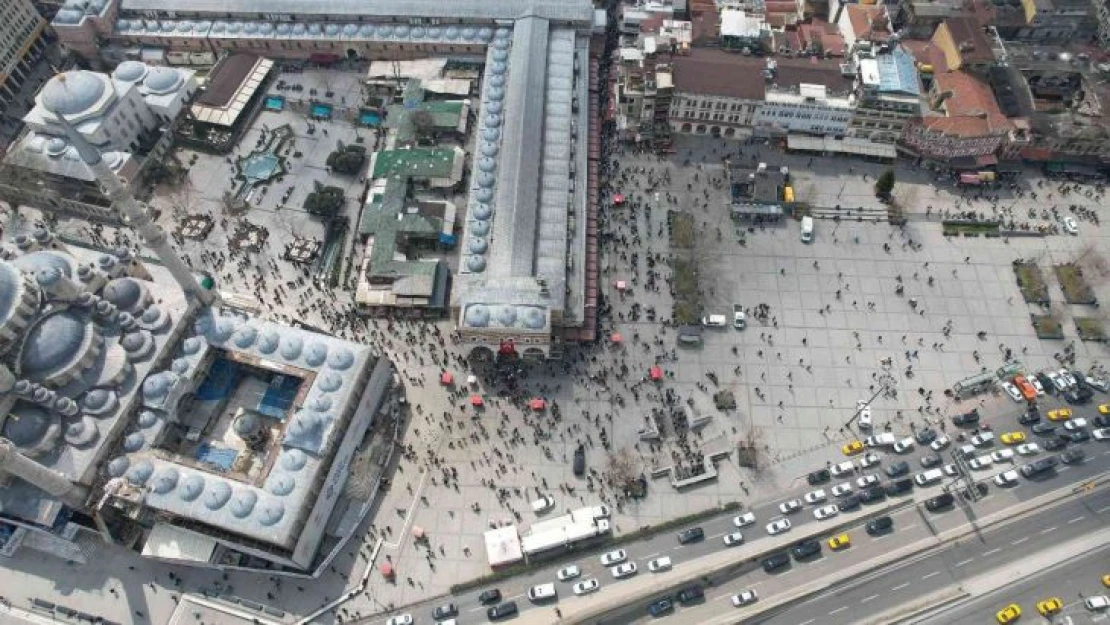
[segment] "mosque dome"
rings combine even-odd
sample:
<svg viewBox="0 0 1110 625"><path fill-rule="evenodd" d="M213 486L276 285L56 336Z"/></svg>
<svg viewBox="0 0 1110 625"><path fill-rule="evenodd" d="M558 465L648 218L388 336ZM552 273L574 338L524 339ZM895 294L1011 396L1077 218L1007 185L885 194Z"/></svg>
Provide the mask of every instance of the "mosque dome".
<svg viewBox="0 0 1110 625"><path fill-rule="evenodd" d="M192 474L180 481L178 489L179 490L178 497L184 501L189 502L196 500L201 495L204 490L205 484L204 478L196 474Z"/></svg>
<svg viewBox="0 0 1110 625"><path fill-rule="evenodd" d="M285 496L291 493L295 488L296 482L294 478L286 473L275 473L270 476L266 487L269 492L275 495L281 496Z"/></svg>
<svg viewBox="0 0 1110 625"><path fill-rule="evenodd" d="M75 115L83 113L93 107L101 98L105 91L105 82L92 72L81 70L76 70L60 74L52 78L41 90L42 102L47 109L58 115Z"/></svg>
<svg viewBox="0 0 1110 625"><path fill-rule="evenodd" d="M233 337L233 341L238 348L245 349L251 347L254 343L257 337L258 333L257 329L251 325L244 325L237 330Z"/></svg>
<svg viewBox="0 0 1110 625"><path fill-rule="evenodd" d="M69 147L68 143L64 139L57 137L52 137L46 142L45 146L46 154L51 157L59 157L66 153Z"/></svg>
<svg viewBox="0 0 1110 625"><path fill-rule="evenodd" d="M143 428L148 428L156 424L159 419L157 413L149 410L144 410L139 413L137 419L137 424Z"/></svg>
<svg viewBox="0 0 1110 625"><path fill-rule="evenodd" d="M147 377L143 383L142 390L144 399L149 400L157 400L166 396L173 385L177 382L178 376L170 371L161 371Z"/></svg>
<svg viewBox="0 0 1110 625"><path fill-rule="evenodd" d="M122 63L114 70L112 74L113 78L122 82L135 82L143 79L150 68L142 62L129 60Z"/></svg>
<svg viewBox="0 0 1110 625"><path fill-rule="evenodd" d="M178 470L173 467L166 467L158 471L154 477L151 488L155 493L162 494L168 493L176 487L178 483L180 475Z"/></svg>
<svg viewBox="0 0 1110 625"><path fill-rule="evenodd" d="M523 320L526 327L530 329L537 330L542 329L546 324L545 316L541 310L533 307L530 307L525 309L523 316Z"/></svg>
<svg viewBox="0 0 1110 625"><path fill-rule="evenodd" d="M307 354L305 356L305 360L308 365L314 367L318 367L324 363L327 357L328 351L327 346L319 342L314 342L309 346Z"/></svg>
<svg viewBox="0 0 1110 625"><path fill-rule="evenodd" d="M98 437L99 433L97 423L90 417L86 416L69 424L65 429L64 438L67 443L79 447L84 447L94 442Z"/></svg>
<svg viewBox="0 0 1110 625"><path fill-rule="evenodd" d="M268 498L259 509L259 523L265 526L269 526L276 525L283 518L285 511L284 504L279 500L275 498Z"/></svg>
<svg viewBox="0 0 1110 625"><path fill-rule="evenodd" d="M342 385L342 378L336 374L328 373L317 379L320 389L326 392L333 392L339 389Z"/></svg>
<svg viewBox="0 0 1110 625"><path fill-rule="evenodd" d="M480 304L476 304L467 307L465 314L465 320L467 325L473 327L484 327L488 325L490 318L490 314L487 306Z"/></svg>
<svg viewBox="0 0 1110 625"><path fill-rule="evenodd" d="M127 480L136 485L141 485L146 483L150 478L154 471L153 465L149 461L144 459L133 464L126 474Z"/></svg>
<svg viewBox="0 0 1110 625"><path fill-rule="evenodd" d="M82 397L81 404L85 409L93 411L98 411L109 405L113 396L109 390L101 388L97 388L89 391Z"/></svg>
<svg viewBox="0 0 1110 625"><path fill-rule="evenodd" d="M107 469L109 476L116 478L121 477L126 473L130 465L130 460L125 456L120 456L111 460L108 464Z"/></svg>
<svg viewBox="0 0 1110 625"><path fill-rule="evenodd" d="M14 258L10 262L24 272L32 274L48 267L54 267L61 271L66 278L72 277L73 273L72 260L68 256L52 251L43 250Z"/></svg>
<svg viewBox="0 0 1110 625"><path fill-rule="evenodd" d="M150 69L143 82L143 87L150 92L156 94L167 94L177 89L183 82L183 78L180 72L172 68L166 67L155 67Z"/></svg>
<svg viewBox="0 0 1110 625"><path fill-rule="evenodd" d="M101 292L101 297L115 305L119 309L127 311L135 309L137 305L143 297L143 290L137 281L131 278L119 278L108 282Z"/></svg>
<svg viewBox="0 0 1110 625"><path fill-rule="evenodd" d="M280 465L288 471L297 471L304 467L307 461L307 456L303 451L296 449L288 449L281 454Z"/></svg>
<svg viewBox="0 0 1110 625"><path fill-rule="evenodd" d="M207 507L212 510L217 510L223 507L227 503L231 496L231 487L224 481L217 481L210 486L206 491L204 497L204 502Z"/></svg>
<svg viewBox="0 0 1110 625"><path fill-rule="evenodd" d="M24 449L30 449L49 442L49 439L55 438L60 428L59 419L41 407L29 404L20 404L5 421L1 435L9 440L17 447Z"/></svg>
<svg viewBox="0 0 1110 625"><path fill-rule="evenodd" d="M237 491L231 501L230 508L233 515L238 518L245 518L253 511L254 507L258 500L257 494L252 490L244 490Z"/></svg>
<svg viewBox="0 0 1110 625"><path fill-rule="evenodd" d="M276 331L270 329L266 329L261 332L258 340L257 347L258 351L263 354L268 354L272 353L278 348L279 342L279 337Z"/></svg>
<svg viewBox="0 0 1110 625"><path fill-rule="evenodd" d="M22 375L33 380L47 379L60 372L83 355L83 345L93 337L93 327L74 312L64 311L47 316L37 323L27 334L20 359L20 371Z"/></svg>

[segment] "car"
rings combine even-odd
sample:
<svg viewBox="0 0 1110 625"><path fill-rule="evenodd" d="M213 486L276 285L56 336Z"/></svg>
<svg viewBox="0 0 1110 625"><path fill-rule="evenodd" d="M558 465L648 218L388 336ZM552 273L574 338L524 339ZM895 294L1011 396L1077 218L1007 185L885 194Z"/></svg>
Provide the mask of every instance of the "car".
<svg viewBox="0 0 1110 625"><path fill-rule="evenodd" d="M1074 388L1078 385L1078 381L1074 374L1072 374L1067 368L1063 368L1057 371L1058 375L1063 379L1069 388Z"/></svg>
<svg viewBox="0 0 1110 625"><path fill-rule="evenodd" d="M585 446L580 444L575 450L573 457L573 464L572 466L574 475L580 477L584 476L585 470Z"/></svg>
<svg viewBox="0 0 1110 625"><path fill-rule="evenodd" d="M831 494L835 497L839 498L852 493L853 489L851 483L845 481L844 483L833 486L831 490Z"/></svg>
<svg viewBox="0 0 1110 625"><path fill-rule="evenodd" d="M704 591L702 587L698 585L694 585L682 589L676 594L676 598L680 603L687 604L700 599L704 598Z"/></svg>
<svg viewBox="0 0 1110 625"><path fill-rule="evenodd" d="M700 527L695 527L682 530L677 535L678 542L681 544L689 544L704 539L704 530Z"/></svg>
<svg viewBox="0 0 1110 625"><path fill-rule="evenodd" d="M1054 423L1048 422L1042 422L1034 425L1031 427L1032 432L1039 435L1052 434L1056 432L1057 427Z"/></svg>
<svg viewBox="0 0 1110 625"><path fill-rule="evenodd" d="M1084 601L1084 606L1091 611L1099 611L1106 610L1110 605L1110 598L1104 595L1088 596Z"/></svg>
<svg viewBox="0 0 1110 625"><path fill-rule="evenodd" d="M453 603L448 603L436 607L432 612L432 616L434 620L441 620L457 616L458 614L458 606Z"/></svg>
<svg viewBox="0 0 1110 625"><path fill-rule="evenodd" d="M1075 418L1064 423L1065 430L1077 430L1085 427L1089 424L1085 418Z"/></svg>
<svg viewBox="0 0 1110 625"><path fill-rule="evenodd" d="M892 482L886 485L885 489L887 496L893 496L912 491L913 485L913 480L909 478L904 478Z"/></svg>
<svg viewBox="0 0 1110 625"><path fill-rule="evenodd" d="M1097 429L1092 431L1091 434L1095 440L1102 441L1110 441L1110 427Z"/></svg>
<svg viewBox="0 0 1110 625"><path fill-rule="evenodd" d="M1051 456L1042 458L1036 460L1023 466L1019 469L1023 476L1029 478L1052 469L1056 467L1059 461L1056 457Z"/></svg>
<svg viewBox="0 0 1110 625"><path fill-rule="evenodd" d="M930 449L936 452L939 452L946 448L950 445L951 441L949 437L943 435L938 437L929 444Z"/></svg>
<svg viewBox="0 0 1110 625"><path fill-rule="evenodd" d="M1110 587L1110 574L1106 574L1101 577L1102 584L1107 587Z"/></svg>
<svg viewBox="0 0 1110 625"><path fill-rule="evenodd" d="M647 565L649 571L654 573L669 570L673 565L671 558L667 556L655 558L649 561Z"/></svg>
<svg viewBox="0 0 1110 625"><path fill-rule="evenodd" d="M612 576L616 579L622 579L636 574L637 570L637 566L635 562L627 562L614 566L609 569Z"/></svg>
<svg viewBox="0 0 1110 625"><path fill-rule="evenodd" d="M1015 470L1010 470L999 474L994 477L994 482L999 486L1010 486L1015 485L1018 481L1018 472Z"/></svg>
<svg viewBox="0 0 1110 625"><path fill-rule="evenodd" d="M841 449L843 454L847 456L853 456L862 452L864 448L862 441L854 440L843 445Z"/></svg>
<svg viewBox="0 0 1110 625"><path fill-rule="evenodd" d="M724 535L723 540L724 544L729 547L737 545L742 544L743 540L742 532L732 532Z"/></svg>
<svg viewBox="0 0 1110 625"><path fill-rule="evenodd" d="M789 564L790 562L790 558L788 554L784 552L779 552L766 557L761 561L761 565L765 572L770 573Z"/></svg>
<svg viewBox="0 0 1110 625"><path fill-rule="evenodd" d="M829 538L827 542L831 550L838 550L849 547L851 544L850 534L844 533Z"/></svg>
<svg viewBox="0 0 1110 625"><path fill-rule="evenodd" d="M1074 236L1077 236L1079 233L1079 229L1077 221L1074 217L1069 216L1065 216L1063 220L1063 227L1065 231Z"/></svg>
<svg viewBox="0 0 1110 625"><path fill-rule="evenodd" d="M796 561L808 558L821 552L821 545L817 540L809 539L799 543L791 549L791 554Z"/></svg>
<svg viewBox="0 0 1110 625"><path fill-rule="evenodd" d="M1024 376L1018 375L1013 378L1013 384L1021 394L1021 398L1027 401L1034 401L1038 395L1037 388Z"/></svg>
<svg viewBox="0 0 1110 625"><path fill-rule="evenodd" d="M877 535L891 530L893 526L893 519L889 516L882 516L872 520L867 523L866 528L867 533L871 535Z"/></svg>
<svg viewBox="0 0 1110 625"><path fill-rule="evenodd" d="M1037 611L1043 616L1051 616L1056 614L1062 610L1063 606L1062 599L1055 597L1053 597L1037 602L1036 607Z"/></svg>
<svg viewBox="0 0 1110 625"><path fill-rule="evenodd" d="M1100 404L1097 409L1100 415L1110 415L1110 404Z"/></svg>
<svg viewBox="0 0 1110 625"><path fill-rule="evenodd" d="M387 620L385 625L412 625L414 621L412 615L407 613L405 614L396 615Z"/></svg>
<svg viewBox="0 0 1110 625"><path fill-rule="evenodd" d="M566 581L577 578L581 575L581 569L576 565L570 565L561 569L557 573L557 579L560 581Z"/></svg>
<svg viewBox="0 0 1110 625"><path fill-rule="evenodd" d="M857 404L858 424L860 428L872 428L872 413L870 404L865 400L857 400Z"/></svg>
<svg viewBox="0 0 1110 625"><path fill-rule="evenodd" d="M1005 625L1014 621L1020 617L1022 612L1020 606L1014 603L1012 603L996 613L996 619L999 624Z"/></svg>
<svg viewBox="0 0 1110 625"><path fill-rule="evenodd" d="M831 475L828 469L819 469L819 470L812 472L807 475L807 480L810 485L818 485L828 481L831 479Z"/></svg>
<svg viewBox="0 0 1110 625"><path fill-rule="evenodd" d="M992 456L988 454L971 459L968 464L972 470L981 470L986 469L993 465L994 460Z"/></svg>
<svg viewBox="0 0 1110 625"><path fill-rule="evenodd" d="M1063 449L1067 447L1069 440L1062 437L1051 437L1043 440L1042 444L1044 449L1047 451L1055 451Z"/></svg>
<svg viewBox="0 0 1110 625"><path fill-rule="evenodd" d="M826 505L814 510L814 517L818 520L825 520L837 516L840 511L837 505Z"/></svg>
<svg viewBox="0 0 1110 625"><path fill-rule="evenodd" d="M875 465L879 464L881 461L880 457L877 453L873 452L868 452L862 456L860 460L860 466L863 468L868 468Z"/></svg>
<svg viewBox="0 0 1110 625"><path fill-rule="evenodd" d="M860 505L860 496L852 494L841 499L837 504L838 509L842 512L846 512L857 509Z"/></svg>
<svg viewBox="0 0 1110 625"><path fill-rule="evenodd" d="M650 604L647 609L648 613L653 617L658 617L674 609L673 601L669 598L665 597Z"/></svg>
<svg viewBox="0 0 1110 625"><path fill-rule="evenodd" d="M897 477L905 474L910 471L910 467L907 461L903 461L887 466L885 469L887 476L891 478Z"/></svg>
<svg viewBox="0 0 1110 625"><path fill-rule="evenodd" d="M1012 432L1004 433L1000 438L1002 444L1011 445L1019 444L1025 441L1026 437L1024 433L1020 431L1014 431Z"/></svg>
<svg viewBox="0 0 1110 625"><path fill-rule="evenodd" d="M1048 374L1051 372L1038 372L1033 375L1033 378L1039 381L1047 393L1055 393L1057 389L1053 380L1053 376Z"/></svg>
<svg viewBox="0 0 1110 625"><path fill-rule="evenodd" d="M913 437L906 437L894 444L893 451L900 454L908 453L913 450L915 443Z"/></svg>
<svg viewBox="0 0 1110 625"><path fill-rule="evenodd" d="M1019 455L1026 456L1034 455L1040 452L1040 447L1035 443L1024 443L1026 444L1018 445L1015 449Z"/></svg>
<svg viewBox="0 0 1110 625"><path fill-rule="evenodd" d="M864 442L867 447L881 447L894 445L897 441L897 437L892 432L884 432L879 434L870 436L865 439Z"/></svg>
<svg viewBox="0 0 1110 625"><path fill-rule="evenodd" d="M783 533L791 529L791 524L788 519L782 518L783 519L778 519L771 522L766 526L766 530L769 535L775 535Z"/></svg>
<svg viewBox="0 0 1110 625"><path fill-rule="evenodd" d="M955 498L951 493L942 493L925 501L926 510L935 511L943 509L953 505Z"/></svg>
<svg viewBox="0 0 1110 625"><path fill-rule="evenodd" d="M885 490L880 486L874 486L860 492L858 496L861 502L866 503L871 503L883 500L886 496Z"/></svg>
<svg viewBox="0 0 1110 625"><path fill-rule="evenodd" d="M551 599L557 598L557 592L554 583L549 583L540 584L530 587L527 592L528 597L532 602L537 603Z"/></svg>
<svg viewBox="0 0 1110 625"><path fill-rule="evenodd" d="M1012 461L1016 453L1011 449L1001 449L991 453L991 456L994 462L999 463Z"/></svg>
<svg viewBox="0 0 1110 625"><path fill-rule="evenodd" d="M538 515L547 511L554 507L555 503L555 498L551 495L544 495L538 499L531 502L531 507L534 513Z"/></svg>
<svg viewBox="0 0 1110 625"><path fill-rule="evenodd" d="M1030 425L1038 423L1041 418L1040 413L1033 409L1030 409L1020 415L1018 420L1021 425Z"/></svg>
<svg viewBox="0 0 1110 625"><path fill-rule="evenodd" d="M478 597L480 604L486 605L496 603L500 601L502 597L502 595L499 589L493 588L495 589L488 589L482 592Z"/></svg>
<svg viewBox="0 0 1110 625"><path fill-rule="evenodd" d="M1102 392L1110 392L1110 381L1104 378L1087 375L1084 375L1080 378L1090 387L1096 389Z"/></svg>
<svg viewBox="0 0 1110 625"><path fill-rule="evenodd" d="M857 478L856 483L857 487L861 489L865 489L879 483L879 478L875 475L871 474L867 474Z"/></svg>
<svg viewBox="0 0 1110 625"><path fill-rule="evenodd" d="M1089 441L1091 437L1090 433L1085 430L1077 430L1066 432L1061 436L1066 439L1071 443L1081 443Z"/></svg>
<svg viewBox="0 0 1110 625"><path fill-rule="evenodd" d="M1082 462L1086 457L1085 453L1080 449L1070 449L1063 452L1059 455L1060 461L1065 464L1077 464Z"/></svg>
<svg viewBox="0 0 1110 625"><path fill-rule="evenodd" d="M936 454L927 454L921 457L920 462L923 468L929 468L933 467L942 463L942 460L940 456Z"/></svg>
<svg viewBox="0 0 1110 625"><path fill-rule="evenodd" d="M930 428L923 428L915 433L914 437L917 443L921 445L928 445L938 438L936 432Z"/></svg>
<svg viewBox="0 0 1110 625"><path fill-rule="evenodd" d="M1064 407L1048 411L1047 416L1048 420L1053 421L1063 421L1071 418L1072 414L1071 409Z"/></svg>
<svg viewBox="0 0 1110 625"><path fill-rule="evenodd" d="M583 580L576 583L572 586L573 593L577 596L582 596L597 591L600 587L599 579L593 578L588 578L590 579Z"/></svg>
<svg viewBox="0 0 1110 625"><path fill-rule="evenodd" d="M1094 394L1092 390L1086 387L1080 387L1082 388L1070 389L1064 394L1065 400L1069 403L1076 405L1084 404L1090 401Z"/></svg>
<svg viewBox="0 0 1110 625"><path fill-rule="evenodd" d="M1020 402L1024 399L1018 388L1014 384L1004 381L999 383L1000 388L1015 402Z"/></svg>
<svg viewBox="0 0 1110 625"><path fill-rule="evenodd" d="M953 424L957 426L969 426L977 424L980 418L978 409L973 409L973 410L954 416L952 419Z"/></svg>
<svg viewBox="0 0 1110 625"><path fill-rule="evenodd" d="M813 505L825 501L827 497L826 493L823 489L820 489L806 493L803 497L806 504Z"/></svg>
<svg viewBox="0 0 1110 625"><path fill-rule="evenodd" d="M851 461L844 461L831 467L831 472L834 477L839 477L853 473L855 470L855 464Z"/></svg>
<svg viewBox="0 0 1110 625"><path fill-rule="evenodd" d="M741 607L756 602L758 598L756 591L752 589L748 589L732 596L731 600L733 605L736 607Z"/></svg>
<svg viewBox="0 0 1110 625"><path fill-rule="evenodd" d="M623 562L628 559L627 553L623 548L605 553L600 556L600 562L602 566L611 566Z"/></svg>
<svg viewBox="0 0 1110 625"><path fill-rule="evenodd" d="M746 512L733 518L732 522L735 527L740 528L754 524L756 520L754 513L750 512Z"/></svg>
<svg viewBox="0 0 1110 625"><path fill-rule="evenodd" d="M801 509L802 505L800 500L796 499L792 499L782 503L779 505L779 509L782 514L791 514L796 512Z"/></svg>
<svg viewBox="0 0 1110 625"><path fill-rule="evenodd" d="M1051 388L1055 391L1061 393L1065 391L1069 388L1068 382L1055 371L1048 371L1044 373L1048 378L1051 384Z"/></svg>
<svg viewBox="0 0 1110 625"><path fill-rule="evenodd" d="M1093 417L1092 422L1095 427L1100 428L1110 427L1110 415L1099 414Z"/></svg>
<svg viewBox="0 0 1110 625"><path fill-rule="evenodd" d="M517 604L513 601L508 601L487 609L487 618L491 620L497 620L518 614L518 609Z"/></svg>
<svg viewBox="0 0 1110 625"><path fill-rule="evenodd" d="M971 443L976 447L980 447L992 445L995 437L993 431L982 431L971 438Z"/></svg>
<svg viewBox="0 0 1110 625"><path fill-rule="evenodd" d="M1032 385L1038 397L1039 396L1043 396L1046 390L1041 379L1035 375L1034 375L1027 378L1028 382Z"/></svg>
<svg viewBox="0 0 1110 625"><path fill-rule="evenodd" d="M942 469L947 476L958 476L959 472L955 464L951 463L943 465Z"/></svg>

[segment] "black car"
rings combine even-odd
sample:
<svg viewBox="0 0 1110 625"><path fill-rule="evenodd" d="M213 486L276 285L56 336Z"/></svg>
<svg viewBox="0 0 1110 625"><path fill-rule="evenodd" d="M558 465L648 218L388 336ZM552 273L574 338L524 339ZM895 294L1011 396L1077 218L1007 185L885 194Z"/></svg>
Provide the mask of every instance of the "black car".
<svg viewBox="0 0 1110 625"><path fill-rule="evenodd" d="M814 555L820 553L821 549L820 543L816 540L811 539L800 542L790 550L796 562Z"/></svg>
<svg viewBox="0 0 1110 625"><path fill-rule="evenodd" d="M856 494L851 494L842 498L837 504L838 509L842 512L854 510L860 507L860 496Z"/></svg>
<svg viewBox="0 0 1110 625"><path fill-rule="evenodd" d="M1041 415L1036 411L1031 409L1020 416L1018 420L1020 424L1025 425L1030 425L1038 423L1041 419Z"/></svg>
<svg viewBox="0 0 1110 625"><path fill-rule="evenodd" d="M1099 428L1110 427L1110 415L1101 415L1101 414L1093 417L1092 422L1095 428Z"/></svg>
<svg viewBox="0 0 1110 625"><path fill-rule="evenodd" d="M908 473L910 469L909 462L903 461L902 461L888 465L884 470L891 479Z"/></svg>
<svg viewBox="0 0 1110 625"><path fill-rule="evenodd" d="M1079 429L1081 430L1065 431L1062 435L1062 437L1067 439L1071 443L1081 443L1089 441L1091 437L1090 433L1084 429Z"/></svg>
<svg viewBox="0 0 1110 625"><path fill-rule="evenodd" d="M934 453L930 453L921 457L920 462L923 468L930 468L938 465L942 463L942 460L940 456Z"/></svg>
<svg viewBox="0 0 1110 625"><path fill-rule="evenodd" d="M1065 451L1059 455L1060 461L1066 464L1077 464L1082 462L1086 457L1085 453L1080 449L1070 449Z"/></svg>
<svg viewBox="0 0 1110 625"><path fill-rule="evenodd" d="M915 437L916 440L919 445L927 445L935 440L937 436L936 432L930 428L924 428L916 432Z"/></svg>
<svg viewBox="0 0 1110 625"><path fill-rule="evenodd" d="M663 598L652 603L648 607L648 613L653 617L658 617L674 609L674 605L670 598Z"/></svg>
<svg viewBox="0 0 1110 625"><path fill-rule="evenodd" d="M704 532L702 527L695 527L683 530L677 534L679 544L686 544L698 541L704 539Z"/></svg>
<svg viewBox="0 0 1110 625"><path fill-rule="evenodd" d="M487 609L487 617L491 620L496 620L508 617L518 613L518 609L517 604L513 601L508 601Z"/></svg>
<svg viewBox="0 0 1110 625"><path fill-rule="evenodd" d="M579 445L576 449L573 456L573 469L574 475L580 477L584 475L585 471L585 449L583 445Z"/></svg>
<svg viewBox="0 0 1110 625"><path fill-rule="evenodd" d="M1068 439L1061 437L1053 437L1042 440L1042 447L1048 451L1054 451L1066 448L1068 444Z"/></svg>
<svg viewBox="0 0 1110 625"><path fill-rule="evenodd" d="M899 479L886 485L885 490L888 496L893 496L906 493L911 491L913 487L913 480L909 478Z"/></svg>
<svg viewBox="0 0 1110 625"><path fill-rule="evenodd" d="M1055 386L1051 378L1042 372L1038 372L1035 376L1040 382L1046 393L1054 394L1055 390Z"/></svg>
<svg viewBox="0 0 1110 625"><path fill-rule="evenodd" d="M1093 392L1088 388L1079 387L1065 392L1064 397L1067 402L1074 405L1080 404L1084 404L1090 401L1093 396Z"/></svg>
<svg viewBox="0 0 1110 625"><path fill-rule="evenodd" d="M979 420L980 416L977 408L970 411L953 417L952 420L955 426L968 426L977 424Z"/></svg>
<svg viewBox="0 0 1110 625"><path fill-rule="evenodd" d="M1057 466L1058 460L1054 457L1044 457L1036 460L1019 468L1020 472L1027 478L1031 477L1050 470Z"/></svg>
<svg viewBox="0 0 1110 625"><path fill-rule="evenodd" d="M1055 432L1057 426L1052 422L1045 421L1047 422L1040 422L1033 425L1031 429L1034 434L1050 434Z"/></svg>
<svg viewBox="0 0 1110 625"><path fill-rule="evenodd" d="M788 554L784 552L780 552L771 555L765 558L761 562L762 568L768 573L770 573L789 564L790 562L790 558Z"/></svg>
<svg viewBox="0 0 1110 625"><path fill-rule="evenodd" d="M862 503L870 503L880 501L886 498L886 494L882 486L873 486L860 492L859 496Z"/></svg>
<svg viewBox="0 0 1110 625"><path fill-rule="evenodd" d="M677 593L676 597L679 602L685 604L704 598L704 592L701 586L695 585L682 589Z"/></svg>
<svg viewBox="0 0 1110 625"><path fill-rule="evenodd" d="M949 493L943 493L925 501L926 510L935 511L943 509L953 505L955 499L953 495Z"/></svg>
<svg viewBox="0 0 1110 625"><path fill-rule="evenodd" d="M827 469L821 469L810 473L807 477L807 482L811 485L818 485L827 482L831 479L831 472Z"/></svg>
<svg viewBox="0 0 1110 625"><path fill-rule="evenodd" d="M891 517L887 516L883 516L872 520L866 526L866 530L868 534L875 535L889 531L893 526L893 521Z"/></svg>
<svg viewBox="0 0 1110 625"><path fill-rule="evenodd" d="M501 591L495 588L493 589L487 589L480 594L478 598L480 603L484 605L496 603L500 601L502 597Z"/></svg>
<svg viewBox="0 0 1110 625"><path fill-rule="evenodd" d="M441 620L453 617L458 615L458 609L457 604L449 603L436 607L433 611L432 615L435 620Z"/></svg>

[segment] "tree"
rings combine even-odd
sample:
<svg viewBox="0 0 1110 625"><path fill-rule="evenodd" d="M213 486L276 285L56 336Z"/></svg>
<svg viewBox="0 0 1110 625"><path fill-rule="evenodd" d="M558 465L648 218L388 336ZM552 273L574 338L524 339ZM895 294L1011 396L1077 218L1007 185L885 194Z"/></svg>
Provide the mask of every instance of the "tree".
<svg viewBox="0 0 1110 625"><path fill-rule="evenodd" d="M886 169L880 176L876 182L874 187L876 196L884 200L890 199L895 183L895 175L893 169Z"/></svg>
<svg viewBox="0 0 1110 625"><path fill-rule="evenodd" d="M366 151L363 146L355 145L346 145L339 141L336 151L332 152L328 157L326 163L334 172L339 173L353 175L359 173L366 160Z"/></svg>
<svg viewBox="0 0 1110 625"><path fill-rule="evenodd" d="M427 139L432 136L435 130L435 118L428 110L422 108L410 112L410 119L419 140Z"/></svg>
<svg viewBox="0 0 1110 625"><path fill-rule="evenodd" d="M310 214L324 217L329 219L335 216L343 206L345 202L344 192L341 188L333 186L325 186L315 180L313 190L305 199L303 207Z"/></svg>

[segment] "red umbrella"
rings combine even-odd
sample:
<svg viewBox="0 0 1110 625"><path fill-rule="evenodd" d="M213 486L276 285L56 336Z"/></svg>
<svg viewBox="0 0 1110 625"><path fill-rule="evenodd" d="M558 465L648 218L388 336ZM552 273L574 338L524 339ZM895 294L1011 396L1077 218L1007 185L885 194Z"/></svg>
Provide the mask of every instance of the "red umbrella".
<svg viewBox="0 0 1110 625"><path fill-rule="evenodd" d="M663 370L658 366L652 366L649 371L649 375L653 381L657 381L663 378Z"/></svg>
<svg viewBox="0 0 1110 625"><path fill-rule="evenodd" d="M390 563L386 562L380 566L380 571L383 576L388 577L392 577L394 573L394 569Z"/></svg>
<svg viewBox="0 0 1110 625"><path fill-rule="evenodd" d="M453 376L450 372L444 371L441 375L440 380L442 385L449 385L453 384Z"/></svg>
<svg viewBox="0 0 1110 625"><path fill-rule="evenodd" d="M483 399L480 395L471 395L469 400L471 405L477 407L481 407L484 403Z"/></svg>
<svg viewBox="0 0 1110 625"><path fill-rule="evenodd" d="M536 397L538 398L533 398L530 402L530 407L535 411L541 411L545 408L546 404L545 399Z"/></svg>
<svg viewBox="0 0 1110 625"><path fill-rule="evenodd" d="M625 200L625 196L622 194L618 193L613 196L613 200L615 204L623 204Z"/></svg>
<svg viewBox="0 0 1110 625"><path fill-rule="evenodd" d="M618 332L614 332L611 336L611 341L614 343L620 343L624 340L623 339L622 335Z"/></svg>

